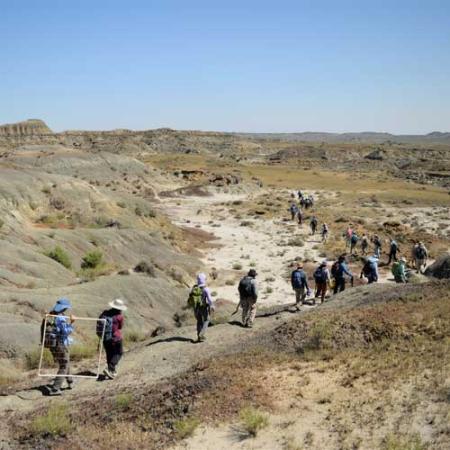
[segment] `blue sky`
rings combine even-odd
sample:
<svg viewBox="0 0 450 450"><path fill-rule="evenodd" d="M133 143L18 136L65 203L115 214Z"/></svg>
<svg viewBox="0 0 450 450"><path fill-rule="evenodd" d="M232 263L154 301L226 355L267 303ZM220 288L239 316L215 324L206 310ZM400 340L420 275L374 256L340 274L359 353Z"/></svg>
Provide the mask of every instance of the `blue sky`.
<svg viewBox="0 0 450 450"><path fill-rule="evenodd" d="M435 130L450 131L450 1L416 0L366 1L265 1L131 0L0 1L0 123L9 123L30 118L42 118L56 131L67 129L107 129L120 128L143 129L166 127L189 129L265 132L322 131L385 131L397 133L427 133Z"/></svg>

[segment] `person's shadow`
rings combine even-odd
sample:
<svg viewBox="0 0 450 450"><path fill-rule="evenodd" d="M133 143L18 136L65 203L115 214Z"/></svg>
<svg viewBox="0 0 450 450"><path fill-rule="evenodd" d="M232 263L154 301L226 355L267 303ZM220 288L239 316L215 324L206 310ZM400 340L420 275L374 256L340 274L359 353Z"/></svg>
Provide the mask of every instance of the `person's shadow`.
<svg viewBox="0 0 450 450"><path fill-rule="evenodd" d="M165 338L163 339L159 339L155 341L148 343L147 346L151 346L162 343L179 342L184 342L193 343L197 342L193 339L180 336L174 336L172 337Z"/></svg>

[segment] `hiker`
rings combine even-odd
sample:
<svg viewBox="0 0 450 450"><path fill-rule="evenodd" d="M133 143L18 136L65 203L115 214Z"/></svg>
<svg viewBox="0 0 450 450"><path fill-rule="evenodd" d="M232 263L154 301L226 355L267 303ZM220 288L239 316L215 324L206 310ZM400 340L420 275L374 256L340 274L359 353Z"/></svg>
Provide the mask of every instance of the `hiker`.
<svg viewBox="0 0 450 450"><path fill-rule="evenodd" d="M394 277L396 283L407 283L407 277L406 258L402 257L399 261L394 262L391 270Z"/></svg>
<svg viewBox="0 0 450 450"><path fill-rule="evenodd" d="M364 278L363 277L363 276L367 278L368 282L368 284L371 284L378 281L379 274L378 273L378 264L379 258L375 255L373 255L373 256L366 259L360 275L360 279Z"/></svg>
<svg viewBox="0 0 450 450"><path fill-rule="evenodd" d="M349 278L353 283L353 274L349 270L346 261L345 255L341 255L338 259L333 265L331 269L331 274L334 279L334 294L345 290L346 281L345 276L349 277Z"/></svg>
<svg viewBox="0 0 450 450"><path fill-rule="evenodd" d="M372 239L372 243L374 244L374 253L379 259L381 256L382 243L378 235L375 234Z"/></svg>
<svg viewBox="0 0 450 450"><path fill-rule="evenodd" d="M352 231L352 234L350 238L350 254L353 255L354 253L354 251L358 242L359 238L355 231Z"/></svg>
<svg viewBox="0 0 450 450"><path fill-rule="evenodd" d="M214 307L210 291L206 284L207 276L203 273L199 273L197 276L197 282L191 289L188 300L188 305L193 308L195 317L197 322L197 342L204 342L206 338L205 334L209 325L211 312L214 311Z"/></svg>
<svg viewBox="0 0 450 450"><path fill-rule="evenodd" d="M346 241L346 249L351 247L351 238L353 234L353 230L351 225L350 223L347 229L344 233L344 237Z"/></svg>
<svg viewBox="0 0 450 450"><path fill-rule="evenodd" d="M53 383L49 388L49 396L56 396L63 395L61 390L64 380L66 380L68 389L72 389L73 379L70 375L70 346L73 340L70 336L73 332L73 324L76 320L72 315L68 316L65 315L67 311L72 309L70 301L65 298L61 298L56 303L49 314L57 317L47 317L47 325L45 331L42 326L43 341L44 347L49 348L54 360L58 365L58 371ZM45 323L45 318L43 324Z"/></svg>
<svg viewBox="0 0 450 450"><path fill-rule="evenodd" d="M303 214L301 209L299 207L297 215L298 223L300 225L302 225L303 221Z"/></svg>
<svg viewBox="0 0 450 450"><path fill-rule="evenodd" d="M428 251L423 243L424 242L419 242L418 244L413 247L413 259L414 263L417 273L421 273L424 266L426 266L428 255Z"/></svg>
<svg viewBox="0 0 450 450"><path fill-rule="evenodd" d="M123 354L123 341L122 330L124 323L124 318L123 313L128 309L123 300L119 299L116 299L108 303L109 309L103 311L99 317L99 319L105 319L97 321L97 335L99 338L103 338L103 346L105 350L107 365L103 372L106 378L113 379L117 376L117 366Z"/></svg>
<svg viewBox="0 0 450 450"><path fill-rule="evenodd" d="M330 282L330 275L329 271L327 267L327 262L328 261L324 260L315 271L313 275L315 282L315 298L321 297L321 303L324 303L326 294L327 293L328 285Z"/></svg>
<svg viewBox="0 0 450 450"><path fill-rule="evenodd" d="M321 237L322 235L322 242L326 242L328 237L328 231L329 233L328 225L325 223L323 223L322 226Z"/></svg>
<svg viewBox="0 0 450 450"><path fill-rule="evenodd" d="M314 216L313 215L310 221L311 233L311 235L315 235L316 229L317 229L318 221L316 217Z"/></svg>
<svg viewBox="0 0 450 450"><path fill-rule="evenodd" d="M296 300L296 307L299 311L301 304L305 303L306 298L309 292L309 289L307 281L307 277L303 269L303 264L298 263L296 268L291 274L291 283L292 287L295 292Z"/></svg>
<svg viewBox="0 0 450 450"><path fill-rule="evenodd" d="M291 216L291 220L294 220L298 212L298 208L296 204L294 203L292 203L290 207Z"/></svg>
<svg viewBox="0 0 450 450"><path fill-rule="evenodd" d="M387 263L388 265L391 263L392 259L397 262L398 261L397 257L397 253L399 250L399 248L397 242L393 239L390 240L390 245L389 258Z"/></svg>
<svg viewBox="0 0 450 450"><path fill-rule="evenodd" d="M256 304L258 296L258 290L256 280L257 273L254 269L250 269L247 275L240 280L238 288L240 299L240 304L242 308L242 323L244 327L248 328L252 328L256 315Z"/></svg>
<svg viewBox="0 0 450 450"><path fill-rule="evenodd" d="M365 233L362 237L361 240L361 251L363 256L367 255L367 251L369 246L369 240Z"/></svg>
<svg viewBox="0 0 450 450"><path fill-rule="evenodd" d="M298 199L301 201L303 198L303 194L301 190L298 190Z"/></svg>

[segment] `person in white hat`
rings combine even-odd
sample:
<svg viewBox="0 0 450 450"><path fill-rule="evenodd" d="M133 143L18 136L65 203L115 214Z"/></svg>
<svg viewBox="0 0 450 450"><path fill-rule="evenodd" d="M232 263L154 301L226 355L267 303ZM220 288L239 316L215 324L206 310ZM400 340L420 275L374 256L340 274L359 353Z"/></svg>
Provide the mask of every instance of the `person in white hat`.
<svg viewBox="0 0 450 450"><path fill-rule="evenodd" d="M104 375L110 379L114 379L117 373L116 370L123 353L123 339L122 330L124 323L124 319L123 312L127 310L127 307L122 299L116 299L108 303L110 309L103 311L99 318L105 320L99 320L97 326L97 335L103 339L103 345L105 350L107 362L107 366L104 371Z"/></svg>

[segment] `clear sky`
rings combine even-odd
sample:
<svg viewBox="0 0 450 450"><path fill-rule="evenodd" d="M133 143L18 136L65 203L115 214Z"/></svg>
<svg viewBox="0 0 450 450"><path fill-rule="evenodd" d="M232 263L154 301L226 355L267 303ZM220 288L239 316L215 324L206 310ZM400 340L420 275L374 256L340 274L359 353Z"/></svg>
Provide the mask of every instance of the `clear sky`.
<svg viewBox="0 0 450 450"><path fill-rule="evenodd" d="M450 131L450 0L354 0L316 1L214 0L60 0L0 0L0 123L9 123L30 118L42 118L53 130L130 128L132 129L163 128L266 132L323 131L385 131L397 133L427 133L435 130Z"/></svg>

